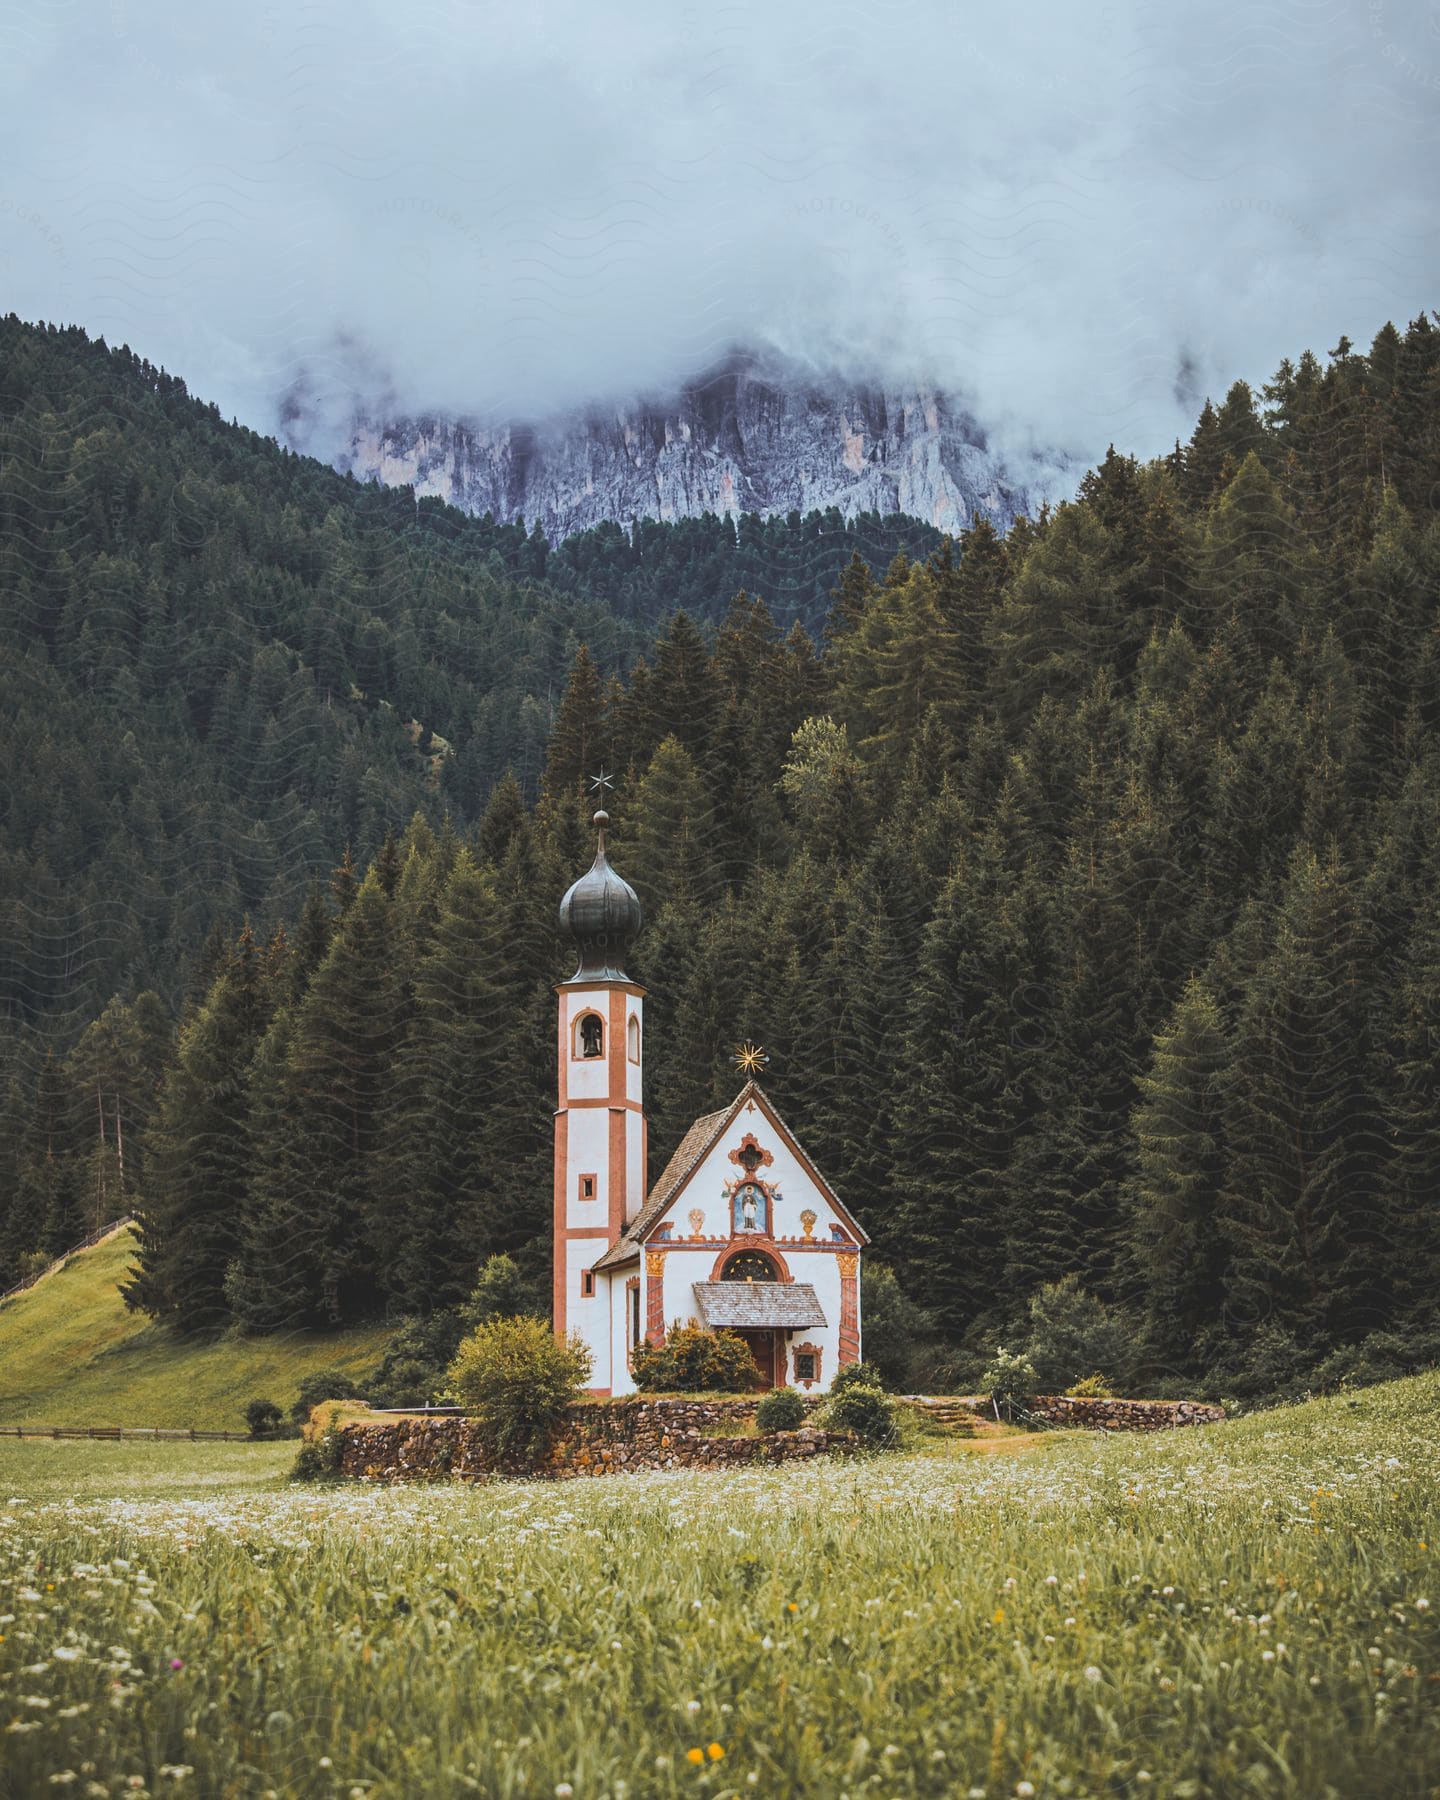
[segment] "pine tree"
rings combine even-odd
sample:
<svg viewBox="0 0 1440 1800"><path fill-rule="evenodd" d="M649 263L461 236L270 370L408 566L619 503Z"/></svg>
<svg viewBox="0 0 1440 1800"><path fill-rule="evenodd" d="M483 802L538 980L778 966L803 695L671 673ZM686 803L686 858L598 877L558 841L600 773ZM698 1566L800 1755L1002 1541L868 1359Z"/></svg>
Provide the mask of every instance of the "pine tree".
<svg viewBox="0 0 1440 1800"><path fill-rule="evenodd" d="M1156 1359L1177 1372L1196 1373L1200 1341L1220 1313L1225 1299L1226 1259L1218 1221L1220 1190L1226 1164L1221 1083L1228 1063L1228 1049L1218 1005L1202 981L1191 978L1164 1029L1156 1035L1149 1073L1137 1078L1141 1098L1132 1115L1134 1174L1129 1194L1127 1258L1134 1272L1137 1300L1149 1323L1148 1337Z"/></svg>
<svg viewBox="0 0 1440 1800"><path fill-rule="evenodd" d="M1295 855L1269 953L1249 983L1238 1013L1226 1083L1225 1131L1228 1153L1220 1219L1232 1267L1224 1320L1229 1331L1262 1323L1275 1323L1316 1353L1385 1325L1390 1305L1383 1261L1387 1232L1381 1126L1365 1078L1372 1053L1363 982L1363 934L1352 889L1337 861L1302 850Z"/></svg>
<svg viewBox="0 0 1440 1800"><path fill-rule="evenodd" d="M147 1190L139 1206L140 1246L138 1265L125 1291L127 1301L165 1319L183 1332L214 1328L228 1322L230 1308L224 1291L227 1268L238 1252L250 1172L246 1108L247 1072L273 1003L264 980L263 959L247 923L202 1006L182 1027L174 1060L162 1084L146 1146Z"/></svg>

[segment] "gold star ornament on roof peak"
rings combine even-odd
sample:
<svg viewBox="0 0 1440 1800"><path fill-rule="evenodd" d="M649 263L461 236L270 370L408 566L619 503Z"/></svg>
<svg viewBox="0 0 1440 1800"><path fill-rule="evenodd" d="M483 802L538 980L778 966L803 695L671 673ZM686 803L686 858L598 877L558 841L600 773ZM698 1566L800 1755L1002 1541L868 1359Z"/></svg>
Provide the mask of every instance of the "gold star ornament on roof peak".
<svg viewBox="0 0 1440 1800"><path fill-rule="evenodd" d="M734 1061L740 1072L752 1078L757 1077L769 1063L769 1057L762 1047L754 1044L747 1040L736 1051Z"/></svg>

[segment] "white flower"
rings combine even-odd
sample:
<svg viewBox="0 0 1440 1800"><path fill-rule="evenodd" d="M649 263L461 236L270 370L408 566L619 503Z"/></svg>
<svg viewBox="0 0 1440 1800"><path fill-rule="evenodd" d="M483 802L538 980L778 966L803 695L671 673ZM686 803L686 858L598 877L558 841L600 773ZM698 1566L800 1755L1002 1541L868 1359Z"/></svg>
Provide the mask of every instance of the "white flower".
<svg viewBox="0 0 1440 1800"><path fill-rule="evenodd" d="M51 1654L57 1662L73 1662L79 1660L82 1653L78 1648L67 1646L61 1646L54 1649Z"/></svg>
<svg viewBox="0 0 1440 1800"><path fill-rule="evenodd" d="M1267 1648L1262 1654L1262 1660L1268 1663L1275 1661L1275 1652Z"/></svg>
<svg viewBox="0 0 1440 1800"><path fill-rule="evenodd" d="M701 1709L701 1703L697 1700L692 1700L686 1703L686 1708L687 1712L693 1714L698 1713Z"/></svg>
<svg viewBox="0 0 1440 1800"><path fill-rule="evenodd" d="M1022 1800L1026 1800L1035 1794L1035 1789L1032 1783L1026 1780L1022 1780L1016 1784L1015 1793Z"/></svg>
<svg viewBox="0 0 1440 1800"><path fill-rule="evenodd" d="M1045 1579L1045 1585L1052 1587L1058 1585L1058 1577L1053 1574L1049 1574Z"/></svg>
<svg viewBox="0 0 1440 1800"><path fill-rule="evenodd" d="M1083 1672L1085 1680L1093 1685L1099 1683L1103 1678L1101 1669L1094 1665L1088 1665Z"/></svg>
<svg viewBox="0 0 1440 1800"><path fill-rule="evenodd" d="M1417 1611L1423 1612L1428 1610L1430 1606L1428 1598L1423 1598L1416 1599L1415 1606Z"/></svg>
<svg viewBox="0 0 1440 1800"><path fill-rule="evenodd" d="M571 1800L574 1790L572 1784L564 1781L556 1785L554 1791L556 1800Z"/></svg>

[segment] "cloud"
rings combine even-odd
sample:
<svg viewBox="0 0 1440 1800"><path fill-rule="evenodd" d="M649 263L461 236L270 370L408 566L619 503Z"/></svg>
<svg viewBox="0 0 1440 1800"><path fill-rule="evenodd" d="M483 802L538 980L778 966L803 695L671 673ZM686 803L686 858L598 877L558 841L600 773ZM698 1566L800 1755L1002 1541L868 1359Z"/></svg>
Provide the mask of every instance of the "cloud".
<svg viewBox="0 0 1440 1800"><path fill-rule="evenodd" d="M396 410L529 418L569 404L671 388L734 344L760 340L848 372L922 376L967 395L992 435L1018 450L1031 441L1088 459L1114 442L1150 454L1189 429L1198 397L1271 372L1282 356L1410 317L1436 300L1440 241L1431 195L1440 107L1440 5L1397 0L1224 0L1205 8L1052 4L1005 10L918 0L861 8L840 1L596 6L414 0L388 7L162 5L118 0L94 14L22 1L0 49L0 281L7 310L80 324L162 362L226 412L273 430L279 398L300 375L332 409L385 394Z"/></svg>

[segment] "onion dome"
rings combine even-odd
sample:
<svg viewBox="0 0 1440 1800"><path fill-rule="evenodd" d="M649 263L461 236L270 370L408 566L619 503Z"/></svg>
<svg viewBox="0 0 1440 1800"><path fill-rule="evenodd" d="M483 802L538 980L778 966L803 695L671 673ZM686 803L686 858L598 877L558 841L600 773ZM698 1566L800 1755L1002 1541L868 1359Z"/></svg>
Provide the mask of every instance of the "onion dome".
<svg viewBox="0 0 1440 1800"><path fill-rule="evenodd" d="M593 820L599 832L597 852L590 870L569 888L559 906L560 925L573 937L581 957L570 982L589 980L629 980L621 964L624 950L640 932L643 918L640 902L633 888L610 868L605 849L605 830L610 818L604 810L595 812Z"/></svg>

